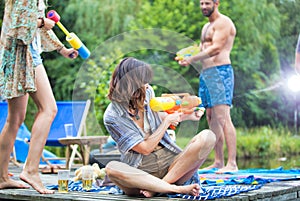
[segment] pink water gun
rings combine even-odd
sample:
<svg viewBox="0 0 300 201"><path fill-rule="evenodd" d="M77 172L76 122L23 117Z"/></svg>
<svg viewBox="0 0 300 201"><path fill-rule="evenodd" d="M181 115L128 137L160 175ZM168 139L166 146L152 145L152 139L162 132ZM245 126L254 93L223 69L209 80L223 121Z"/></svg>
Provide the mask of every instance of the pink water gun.
<svg viewBox="0 0 300 201"><path fill-rule="evenodd" d="M71 32L71 33L64 27L60 21L60 17L56 11L52 10L50 10L47 14L47 18L54 21L58 26L64 33L66 35L66 39L69 44L75 49L76 49L81 57L81 58L86 59L90 56L90 52L88 49L81 41L77 36L75 33Z"/></svg>

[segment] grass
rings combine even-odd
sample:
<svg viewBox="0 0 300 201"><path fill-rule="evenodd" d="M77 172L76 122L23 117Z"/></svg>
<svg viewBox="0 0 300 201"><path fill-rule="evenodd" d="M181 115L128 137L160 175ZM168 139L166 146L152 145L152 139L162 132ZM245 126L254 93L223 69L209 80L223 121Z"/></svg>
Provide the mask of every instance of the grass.
<svg viewBox="0 0 300 201"><path fill-rule="evenodd" d="M270 127L265 126L265 127L252 128L248 129L242 128L237 128L237 157L241 159L244 158L250 158L273 157L285 157L293 155L300 155L300 135L293 135L292 132L287 129L283 128L279 128L275 129ZM176 137L176 142L182 149L186 146L192 137L188 137L186 136L182 137L178 135ZM224 152L226 157L226 147L224 144Z"/></svg>

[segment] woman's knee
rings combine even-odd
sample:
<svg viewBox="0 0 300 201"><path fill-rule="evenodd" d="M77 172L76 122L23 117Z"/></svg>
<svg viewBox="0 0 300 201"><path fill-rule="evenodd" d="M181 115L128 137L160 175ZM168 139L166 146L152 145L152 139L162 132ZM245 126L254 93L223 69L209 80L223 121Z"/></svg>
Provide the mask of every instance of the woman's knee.
<svg viewBox="0 0 300 201"><path fill-rule="evenodd" d="M214 132L209 129L204 129L206 130L203 130L199 133L200 141L201 142L205 144L210 146L214 146L216 142L216 136Z"/></svg>
<svg viewBox="0 0 300 201"><path fill-rule="evenodd" d="M46 106L39 106L38 109L38 113L40 113L41 115L41 113L46 115L50 120L54 120L55 117L58 111L57 105L55 104L50 104Z"/></svg>
<svg viewBox="0 0 300 201"><path fill-rule="evenodd" d="M55 103L51 108L51 112L50 113L52 114L50 114L53 118L54 119L58 111L57 105Z"/></svg>
<svg viewBox="0 0 300 201"><path fill-rule="evenodd" d="M110 176L117 174L115 173L119 171L116 171L120 165L120 162L116 161L110 161L105 167L105 171L108 177L112 177Z"/></svg>

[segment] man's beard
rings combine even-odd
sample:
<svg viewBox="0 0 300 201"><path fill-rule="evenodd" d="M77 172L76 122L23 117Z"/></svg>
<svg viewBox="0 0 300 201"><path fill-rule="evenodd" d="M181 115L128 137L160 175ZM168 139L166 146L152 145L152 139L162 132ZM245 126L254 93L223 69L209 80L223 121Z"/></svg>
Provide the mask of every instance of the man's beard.
<svg viewBox="0 0 300 201"><path fill-rule="evenodd" d="M208 10L208 13L204 13L202 9L202 14L206 17L210 17L211 15L214 11L214 5L211 10Z"/></svg>

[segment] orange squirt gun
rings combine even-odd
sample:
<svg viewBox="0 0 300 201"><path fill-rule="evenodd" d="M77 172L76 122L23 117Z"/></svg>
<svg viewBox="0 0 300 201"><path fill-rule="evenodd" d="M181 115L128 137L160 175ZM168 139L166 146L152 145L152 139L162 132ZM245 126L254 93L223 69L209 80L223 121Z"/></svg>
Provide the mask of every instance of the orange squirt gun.
<svg viewBox="0 0 300 201"><path fill-rule="evenodd" d="M196 96L188 94L189 93L180 93L178 94L164 94L163 93L161 97L155 97L151 99L149 104L151 109L156 112L166 112L169 114L176 112L176 111L181 112L185 114L190 114L194 112L194 111L201 110L202 110L204 113L205 109L199 106L202 102L200 98ZM170 128L175 131L176 127L172 125L171 124Z"/></svg>

